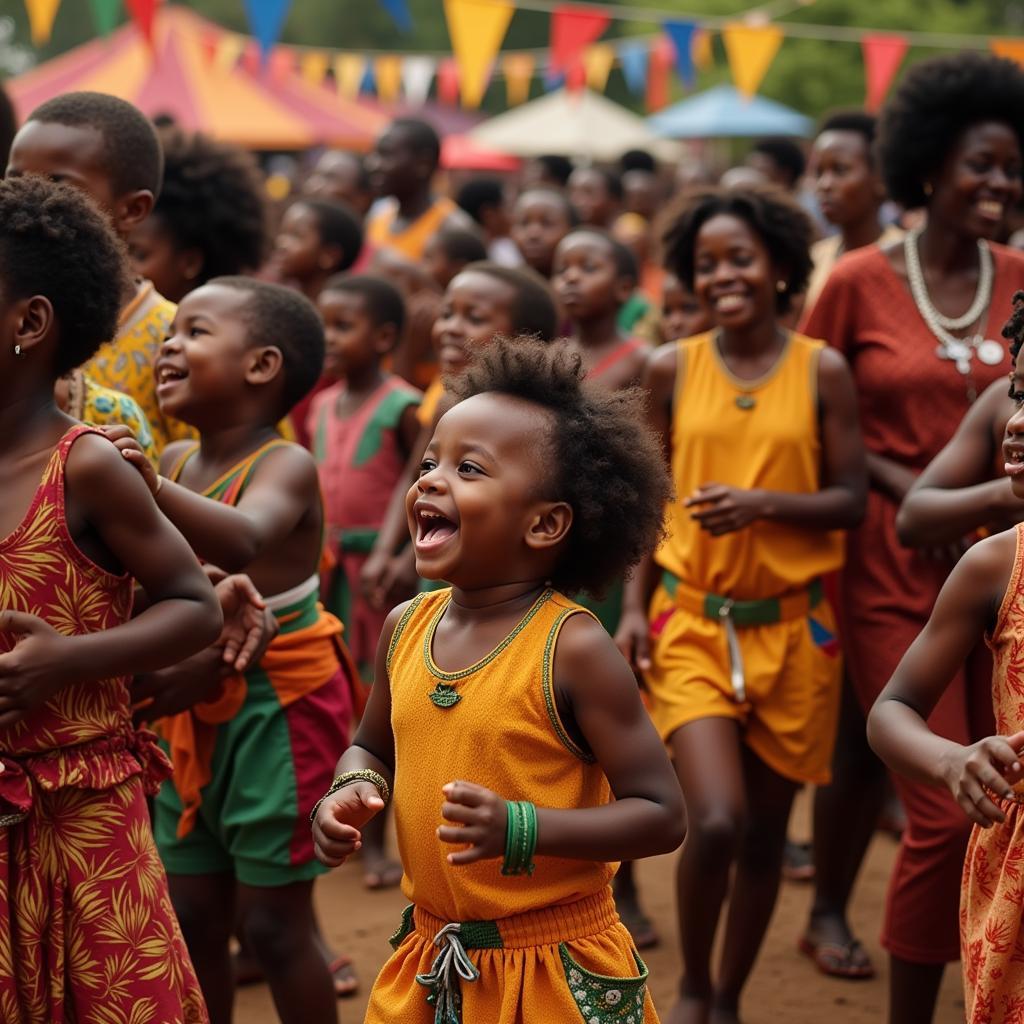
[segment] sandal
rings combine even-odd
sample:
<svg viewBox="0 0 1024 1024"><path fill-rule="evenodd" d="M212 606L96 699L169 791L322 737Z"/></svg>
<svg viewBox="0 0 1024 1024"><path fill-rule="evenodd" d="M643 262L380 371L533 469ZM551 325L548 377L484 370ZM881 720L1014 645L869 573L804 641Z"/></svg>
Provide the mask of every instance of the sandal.
<svg viewBox="0 0 1024 1024"><path fill-rule="evenodd" d="M343 954L338 956L328 965L328 969L332 976L336 997L341 998L348 998L354 996L359 990L359 979L355 972L353 962L350 957Z"/></svg>
<svg viewBox="0 0 1024 1024"><path fill-rule="evenodd" d="M828 976L850 980L864 980L875 977L875 968L859 940L852 938L845 944L830 942L814 942L805 935L798 942L798 950L812 960L820 972Z"/></svg>
<svg viewBox="0 0 1024 1024"><path fill-rule="evenodd" d="M786 880L797 882L808 882L813 880L815 876L815 869L811 844L787 840L785 845L783 858L782 875Z"/></svg>

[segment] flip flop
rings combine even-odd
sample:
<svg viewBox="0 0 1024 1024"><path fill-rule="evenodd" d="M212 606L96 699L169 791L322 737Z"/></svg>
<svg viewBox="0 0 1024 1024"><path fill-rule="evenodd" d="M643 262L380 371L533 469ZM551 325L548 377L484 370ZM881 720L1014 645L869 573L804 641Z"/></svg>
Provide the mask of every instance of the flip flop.
<svg viewBox="0 0 1024 1024"><path fill-rule="evenodd" d="M808 882L813 880L815 876L815 869L812 849L810 843L800 843L787 840L784 851L782 875L786 880L796 882Z"/></svg>
<svg viewBox="0 0 1024 1024"><path fill-rule="evenodd" d="M335 993L338 998L348 998L354 996L359 990L359 980L354 970L353 960L349 957L343 954L336 957L328 966L334 982Z"/></svg>
<svg viewBox="0 0 1024 1024"><path fill-rule="evenodd" d="M377 891L395 888L400 884L403 876L403 867L397 862L386 861L381 863L381 867L374 867L364 871L364 887L371 891Z"/></svg>
<svg viewBox="0 0 1024 1024"><path fill-rule="evenodd" d="M867 954L859 940L853 939L844 944L840 943L826 942L815 943L805 935L798 942L798 950L812 960L820 972L828 976L850 980L865 980L875 977L875 970Z"/></svg>

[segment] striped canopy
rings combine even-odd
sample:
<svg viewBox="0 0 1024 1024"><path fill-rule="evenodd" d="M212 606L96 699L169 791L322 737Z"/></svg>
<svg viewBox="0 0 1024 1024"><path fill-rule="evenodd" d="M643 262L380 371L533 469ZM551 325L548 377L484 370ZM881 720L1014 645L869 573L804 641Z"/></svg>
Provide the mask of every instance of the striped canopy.
<svg viewBox="0 0 1024 1024"><path fill-rule="evenodd" d="M92 40L8 81L7 86L21 120L45 100L67 91L89 90L112 94L132 102L150 116L169 114L186 130L200 130L216 138L259 150L301 150L318 144L367 151L389 119L385 112L342 98L331 88L311 84L297 74L286 50L275 54L264 69L252 49L239 60L221 61L217 57L221 45L231 34L187 9L171 5L160 7L155 22L152 49L134 26L128 23L106 38Z"/></svg>

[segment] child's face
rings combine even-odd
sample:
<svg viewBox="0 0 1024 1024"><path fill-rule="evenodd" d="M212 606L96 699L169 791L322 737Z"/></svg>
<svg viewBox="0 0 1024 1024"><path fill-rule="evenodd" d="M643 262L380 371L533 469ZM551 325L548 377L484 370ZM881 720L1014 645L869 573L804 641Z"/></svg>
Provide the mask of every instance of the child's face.
<svg viewBox="0 0 1024 1024"><path fill-rule="evenodd" d="M203 254L197 249L179 249L173 236L159 215L152 214L146 220L134 228L129 237L129 253L136 272L142 277L152 281L156 291L172 302L178 303L195 285L203 267Z"/></svg>
<svg viewBox="0 0 1024 1024"><path fill-rule="evenodd" d="M457 275L451 282L445 294L440 311L433 327L433 340L441 371L445 373L456 372L465 367L470 347L488 341L496 335L514 333L513 311L515 292L509 284L484 272L468 270Z"/></svg>
<svg viewBox="0 0 1024 1024"><path fill-rule="evenodd" d="M672 341L696 335L711 329L713 321L708 311L693 293L673 274L667 273L663 279L661 319L664 341Z"/></svg>
<svg viewBox="0 0 1024 1024"><path fill-rule="evenodd" d="M324 373L333 379L337 379L379 363L382 354L378 351L378 329L367 310L364 297L354 292L327 289L321 293L318 300L318 308L324 323L325 333L325 354Z"/></svg>
<svg viewBox="0 0 1024 1024"><path fill-rule="evenodd" d="M315 214L311 208L302 203L295 203L285 212L275 239L271 261L283 278L301 281L313 279L329 270L331 266L330 254L324 250L319 224Z"/></svg>
<svg viewBox="0 0 1024 1024"><path fill-rule="evenodd" d="M761 239L745 221L732 215L720 214L709 219L699 230L694 245L694 292L720 327L733 330L744 330L766 318L775 319L776 277L768 251Z"/></svg>
<svg viewBox="0 0 1024 1024"><path fill-rule="evenodd" d="M495 394L481 394L460 403L443 416L424 455L419 478L407 494L406 509L419 574L428 579L442 579L464 589L482 588L526 577L537 565L526 538L540 506L551 505L538 499L538 480L544 477L547 445L537 442L552 430L548 414L524 401Z"/></svg>
<svg viewBox="0 0 1024 1024"><path fill-rule="evenodd" d="M1024 362L1018 354L1010 378L1010 393L1016 404L1016 410L1007 423L1003 445L1004 470L1010 481L1013 492L1016 497L1024 499Z"/></svg>
<svg viewBox="0 0 1024 1024"><path fill-rule="evenodd" d="M535 191L522 194L514 206L510 235L523 257L526 264L546 277L550 276L556 248L571 228L564 204L554 195Z"/></svg>
<svg viewBox="0 0 1024 1024"><path fill-rule="evenodd" d="M185 422L202 427L212 409L220 418L235 406L247 387L252 366L261 351L249 345L249 331L244 312L250 297L246 291L210 283L195 290L182 300L154 368L161 411Z"/></svg>
<svg viewBox="0 0 1024 1024"><path fill-rule="evenodd" d="M18 132L12 144L5 177L16 177L26 174L34 174L71 185L88 194L116 225L118 220L117 199L105 163L105 149L102 133L91 127L29 121Z"/></svg>
<svg viewBox="0 0 1024 1024"><path fill-rule="evenodd" d="M617 204L603 175L593 168L581 168L574 171L570 177L568 185L570 199L584 224L602 227L609 226L617 209Z"/></svg>
<svg viewBox="0 0 1024 1024"><path fill-rule="evenodd" d="M575 322L585 321L608 314L617 309L627 300L632 287L632 281L621 277L618 273L612 252L606 240L590 232L581 231L571 233L561 242L556 250L552 278L552 285L567 316Z"/></svg>
<svg viewBox="0 0 1024 1024"><path fill-rule="evenodd" d="M461 268L459 264L451 260L436 236L428 241L424 249L422 260L422 266L426 273L437 285L441 289L445 289Z"/></svg>

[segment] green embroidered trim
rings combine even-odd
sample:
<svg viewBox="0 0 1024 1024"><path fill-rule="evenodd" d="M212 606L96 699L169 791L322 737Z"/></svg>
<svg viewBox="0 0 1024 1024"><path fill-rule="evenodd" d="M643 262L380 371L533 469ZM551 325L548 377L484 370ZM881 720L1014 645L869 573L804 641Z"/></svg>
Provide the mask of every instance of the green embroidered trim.
<svg viewBox="0 0 1024 1024"><path fill-rule="evenodd" d="M596 757L579 747L565 729L558 713L553 688L553 663L556 642L562 626L570 616L581 613L580 609L570 608L563 611L555 621L549 632L544 651L542 671L542 684L545 704L549 719L558 738L571 754L587 764L595 763ZM584 609L583 611L594 617L592 613Z"/></svg>
<svg viewBox="0 0 1024 1024"><path fill-rule="evenodd" d="M637 953L632 952L640 976L621 978L596 974L585 969L574 960L564 942L559 944L559 951L569 988L575 1002L587 1024L643 1024L645 1017L646 984L649 974L648 969Z"/></svg>
<svg viewBox="0 0 1024 1024"><path fill-rule="evenodd" d="M460 923L459 937L464 949L498 949L503 948L503 942L498 924L494 921L472 921Z"/></svg>
<svg viewBox="0 0 1024 1024"><path fill-rule="evenodd" d="M545 603L549 600L553 593L552 589L547 589L538 598L509 635L483 659L465 669L451 673L442 671L434 662L432 655L432 641L441 618L451 599L450 594L441 604L428 627L424 640L423 651L426 668L437 678L448 683L453 683L468 677L485 667L497 658L516 638L530 622Z"/></svg>
<svg viewBox="0 0 1024 1024"><path fill-rule="evenodd" d="M414 904L409 904L403 909L402 914L401 921L397 929L388 941L392 948L396 950L413 929L413 920Z"/></svg>
<svg viewBox="0 0 1024 1024"><path fill-rule="evenodd" d="M419 397L413 392L398 388L386 395L375 409L358 442L352 463L354 467L361 467L373 458L380 450L385 431L396 427L405 409L410 405L419 405Z"/></svg>
<svg viewBox="0 0 1024 1024"><path fill-rule="evenodd" d="M386 668L390 674L393 657L398 643L411 617L422 602L424 595L417 595L410 602L406 610L401 617L395 628L390 641L386 658Z"/></svg>

